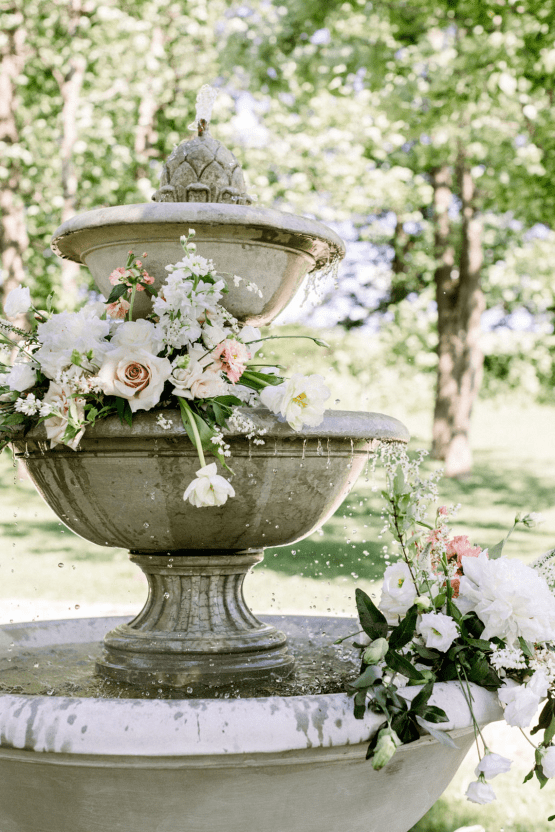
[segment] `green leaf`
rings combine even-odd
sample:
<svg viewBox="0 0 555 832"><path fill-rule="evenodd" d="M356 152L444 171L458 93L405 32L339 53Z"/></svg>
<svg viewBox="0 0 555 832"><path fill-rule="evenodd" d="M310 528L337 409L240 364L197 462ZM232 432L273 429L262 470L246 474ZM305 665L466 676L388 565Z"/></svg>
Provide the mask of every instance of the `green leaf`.
<svg viewBox="0 0 555 832"><path fill-rule="evenodd" d="M283 378L276 375L259 372L252 370L245 370L241 376L240 380L241 384L257 391L259 391L270 385L276 386L283 383Z"/></svg>
<svg viewBox="0 0 555 832"><path fill-rule="evenodd" d="M388 627L387 620L381 611L377 608L368 595L359 588L355 590L356 604L361 626L365 633L373 640L381 637L386 638L388 633Z"/></svg>
<svg viewBox="0 0 555 832"><path fill-rule="evenodd" d="M528 642L522 637L519 637L518 639L520 647L522 651L526 656L530 658L534 658L534 653L532 648Z"/></svg>
<svg viewBox="0 0 555 832"><path fill-rule="evenodd" d="M478 649L488 652L492 652L491 644L489 641L481 639L467 638L465 640L467 644Z"/></svg>
<svg viewBox="0 0 555 832"><path fill-rule="evenodd" d="M436 723L444 723L449 721L449 718L443 709L435 706L426 706L419 715L424 719L429 722Z"/></svg>
<svg viewBox="0 0 555 832"><path fill-rule="evenodd" d="M354 699L354 715L355 719L361 719L364 717L366 710L366 690L360 690L355 693Z"/></svg>
<svg viewBox="0 0 555 832"><path fill-rule="evenodd" d="M525 783L529 781L533 778L534 774L534 769L531 770L531 771L527 773L523 780L523 783ZM555 816L555 815L553 816L554 818ZM549 820L551 819L550 817Z"/></svg>
<svg viewBox="0 0 555 832"><path fill-rule="evenodd" d="M403 743L409 743L418 740L420 736L415 719L408 713L402 713L394 716L391 723L393 729L397 734Z"/></svg>
<svg viewBox="0 0 555 832"><path fill-rule="evenodd" d="M365 669L365 671L352 683L352 687L357 689L368 688L372 686L376 680L380 678L381 674L379 670L373 664Z"/></svg>
<svg viewBox="0 0 555 832"><path fill-rule="evenodd" d="M109 304L114 303L128 291L128 287L124 284L117 284L112 290L106 303Z"/></svg>
<svg viewBox="0 0 555 832"><path fill-rule="evenodd" d="M506 540L505 538L493 546L488 548L488 558L491 560L497 559L501 557L502 553Z"/></svg>
<svg viewBox="0 0 555 832"><path fill-rule="evenodd" d="M546 730L544 736L543 742L546 744L551 743L555 735L555 717L553 717Z"/></svg>
<svg viewBox="0 0 555 832"><path fill-rule="evenodd" d="M415 651L424 659L431 660L435 660L440 657L440 653L436 650L431 649L423 645L415 644L414 647Z"/></svg>
<svg viewBox="0 0 555 832"><path fill-rule="evenodd" d="M420 714L421 709L425 707L433 691L433 683L430 682L425 685L414 698L409 709L414 713Z"/></svg>
<svg viewBox="0 0 555 832"><path fill-rule="evenodd" d="M429 725L423 725L420 717L416 717L417 721L426 732L441 744L452 749L459 749L457 745L448 734L447 732L438 730L433 728Z"/></svg>
<svg viewBox="0 0 555 832"><path fill-rule="evenodd" d="M425 681L419 671L413 666L409 660L399 654L389 650L385 657L386 664L393 670L402 674L410 679L421 682Z"/></svg>
<svg viewBox="0 0 555 832"><path fill-rule="evenodd" d="M415 605L408 610L404 619L393 630L389 638L390 649L398 650L405 646L412 638L416 629L417 617L418 613Z"/></svg>
<svg viewBox="0 0 555 832"><path fill-rule="evenodd" d="M449 597L447 600L447 613L454 619L457 624L462 624L463 620L463 616L458 608Z"/></svg>
<svg viewBox="0 0 555 832"><path fill-rule="evenodd" d="M538 720L538 724L531 729L530 733L534 734L541 730L547 729L551 722L555 714L555 701L551 699L548 699L545 704L541 712Z"/></svg>
<svg viewBox="0 0 555 832"><path fill-rule="evenodd" d="M116 406L119 418L122 424L126 423L132 428L132 412L128 400L120 397L115 397Z"/></svg>

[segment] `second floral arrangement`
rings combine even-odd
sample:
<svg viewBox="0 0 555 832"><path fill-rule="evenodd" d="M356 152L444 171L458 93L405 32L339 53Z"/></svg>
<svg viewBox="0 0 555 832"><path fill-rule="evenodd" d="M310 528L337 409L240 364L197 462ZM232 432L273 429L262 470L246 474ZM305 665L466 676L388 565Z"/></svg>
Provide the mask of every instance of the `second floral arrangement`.
<svg viewBox="0 0 555 832"><path fill-rule="evenodd" d="M242 324L219 303L228 288L211 261L197 254L192 229L181 240L185 256L178 262L167 266L168 275L159 293L153 290L154 279L131 251L125 266L115 269L109 277L113 288L108 301L89 303L77 312L39 311L33 306L28 288L18 288L9 294L4 311L8 317L34 312L34 324L30 332L2 320L3 340L18 351L13 366L5 366L0 382L0 438L5 446L15 429L27 430L42 421L52 448L61 443L76 451L87 427L102 418L116 414L131 426L136 411L159 410L158 423L163 429L170 426L162 409L178 405L186 432L196 448L201 466L185 490L183 498L198 507L223 505L235 493L230 480L218 473L217 463L206 464L205 454L211 454L231 475L230 452L223 432L229 425L262 443L260 436L256 437L254 424L238 407L264 405L295 429L321 424L329 391L321 376L296 374L286 381L275 368L254 361L263 341L259 328ZM137 291L153 295L152 313L148 319L133 320L133 308ZM247 284L247 291L259 292L255 283ZM236 285L243 279L235 275L231 277Z"/></svg>

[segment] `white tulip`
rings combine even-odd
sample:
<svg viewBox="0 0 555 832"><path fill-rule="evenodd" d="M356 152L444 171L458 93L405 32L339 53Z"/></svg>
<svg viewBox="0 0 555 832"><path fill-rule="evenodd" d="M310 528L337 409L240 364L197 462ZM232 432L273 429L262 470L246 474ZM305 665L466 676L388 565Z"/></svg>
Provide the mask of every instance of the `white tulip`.
<svg viewBox="0 0 555 832"><path fill-rule="evenodd" d="M511 760L495 753L489 752L481 759L475 770L476 777L482 774L487 779L492 779L498 775L508 772L511 768L512 762Z"/></svg>
<svg viewBox="0 0 555 832"><path fill-rule="evenodd" d="M203 467L196 472L196 479L189 484L183 495L183 500L188 500L194 507L200 507L221 506L227 501L228 497L235 497L235 491L229 482L223 477L217 474L217 465L213 463Z"/></svg>

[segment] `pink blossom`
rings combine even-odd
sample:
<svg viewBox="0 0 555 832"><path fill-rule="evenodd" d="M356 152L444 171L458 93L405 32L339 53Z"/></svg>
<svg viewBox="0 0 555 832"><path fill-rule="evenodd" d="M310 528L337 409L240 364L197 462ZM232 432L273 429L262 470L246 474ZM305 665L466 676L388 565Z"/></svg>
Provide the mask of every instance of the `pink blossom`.
<svg viewBox="0 0 555 832"><path fill-rule="evenodd" d="M227 375L228 379L234 384L239 380L246 368L245 362L251 358L251 354L245 345L233 339L227 339L217 345L211 354L216 363L220 361L223 372Z"/></svg>
<svg viewBox="0 0 555 832"><path fill-rule="evenodd" d="M154 277L149 275L146 271L142 271L142 282L146 284L151 285L154 283L155 279Z"/></svg>
<svg viewBox="0 0 555 832"><path fill-rule="evenodd" d="M125 318L130 307L130 303L123 298L119 298L116 302L107 305L106 310L106 314L110 317L114 319L125 319Z"/></svg>
<svg viewBox="0 0 555 832"><path fill-rule="evenodd" d="M448 507L446 506L440 506L437 511L438 516L447 516L449 512L448 511Z"/></svg>
<svg viewBox="0 0 555 832"><path fill-rule="evenodd" d="M122 278L126 275L126 269L123 267L118 267L111 273L109 277L110 283L114 286L123 282Z"/></svg>
<svg viewBox="0 0 555 832"><path fill-rule="evenodd" d="M448 560L456 558L458 566L461 566L461 557L478 557L482 550L480 546L472 546L467 536L460 535L447 542L446 552Z"/></svg>

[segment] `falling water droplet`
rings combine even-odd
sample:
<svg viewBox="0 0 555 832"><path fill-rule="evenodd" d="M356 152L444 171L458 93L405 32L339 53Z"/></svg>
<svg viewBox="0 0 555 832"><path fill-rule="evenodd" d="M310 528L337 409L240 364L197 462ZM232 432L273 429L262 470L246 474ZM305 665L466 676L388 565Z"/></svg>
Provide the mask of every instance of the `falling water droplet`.
<svg viewBox="0 0 555 832"><path fill-rule="evenodd" d="M64 566L64 564L65 563L62 562L58 563L58 567L61 568L65 567Z"/></svg>

